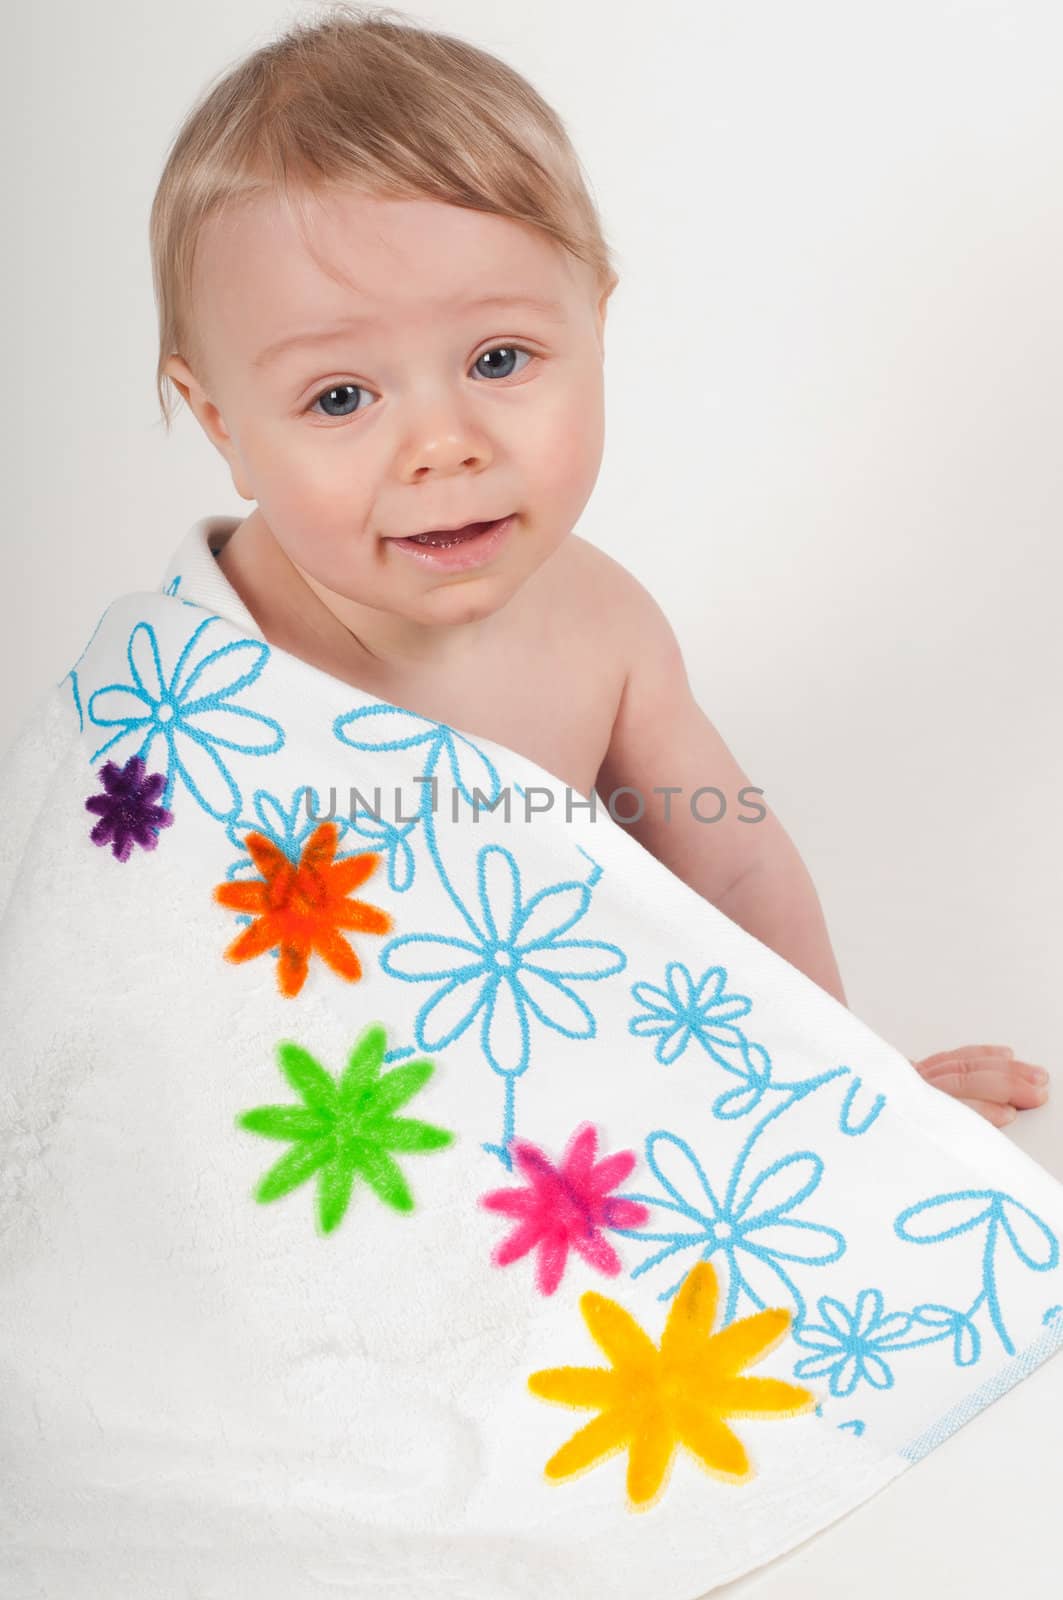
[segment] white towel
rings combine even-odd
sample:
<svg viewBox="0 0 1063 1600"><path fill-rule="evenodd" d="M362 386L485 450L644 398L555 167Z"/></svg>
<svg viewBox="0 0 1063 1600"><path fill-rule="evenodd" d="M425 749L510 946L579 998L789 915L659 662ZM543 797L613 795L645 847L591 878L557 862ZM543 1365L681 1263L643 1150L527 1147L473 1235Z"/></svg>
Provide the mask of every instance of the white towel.
<svg viewBox="0 0 1063 1600"><path fill-rule="evenodd" d="M1057 1349L1063 1337L1063 1187L973 1111L928 1086L903 1057L815 984L684 885L597 805L594 815L560 780L511 750L379 701L269 645L213 559L214 518L189 530L156 591L125 595L109 606L77 663L35 710L3 765L0 847L0 1594L27 1600L269 1600L451 1596L466 1600L692 1600L786 1552L873 1495Z"/></svg>

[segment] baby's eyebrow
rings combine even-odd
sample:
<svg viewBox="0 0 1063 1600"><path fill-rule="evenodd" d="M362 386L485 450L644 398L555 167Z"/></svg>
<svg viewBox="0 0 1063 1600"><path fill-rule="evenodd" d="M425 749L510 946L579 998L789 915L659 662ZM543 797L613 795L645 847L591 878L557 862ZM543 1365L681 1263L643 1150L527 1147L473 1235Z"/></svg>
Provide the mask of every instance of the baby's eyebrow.
<svg viewBox="0 0 1063 1600"><path fill-rule="evenodd" d="M251 366L259 369L269 364L291 349L324 343L346 332L378 325L380 320L376 315L346 317L329 325L284 336L268 345L253 358ZM494 293L463 301L451 301L450 305L460 304L469 309L502 308L522 308L535 310L551 320L562 322L566 320L564 308L558 301L528 294Z"/></svg>

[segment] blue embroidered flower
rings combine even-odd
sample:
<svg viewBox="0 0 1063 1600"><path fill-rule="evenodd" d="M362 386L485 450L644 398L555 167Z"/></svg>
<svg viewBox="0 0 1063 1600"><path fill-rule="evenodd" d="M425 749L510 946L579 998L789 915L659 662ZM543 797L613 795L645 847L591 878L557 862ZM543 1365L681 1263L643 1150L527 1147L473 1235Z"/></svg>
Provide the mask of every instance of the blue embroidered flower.
<svg viewBox="0 0 1063 1600"><path fill-rule="evenodd" d="M628 1028L637 1036L659 1036L654 1054L660 1063L669 1064L684 1052L692 1036L729 1071L733 1065L712 1046L716 1044L732 1049L740 1048L745 1039L743 1031L732 1024L751 1010L752 1000L746 996L725 994L726 971L720 966L710 967L696 983L687 967L682 962L672 961L667 964L664 989L645 982L634 983L630 992L647 1010L632 1018Z"/></svg>
<svg viewBox="0 0 1063 1600"><path fill-rule="evenodd" d="M1056 1266L1060 1258L1060 1241L1043 1220L1028 1207L1002 1191L979 1189L952 1192L928 1198L904 1210L895 1220L894 1227L899 1237L920 1244L941 1242L985 1225L990 1237L1001 1233L1007 1238L1017 1258L1033 1271L1047 1271Z"/></svg>
<svg viewBox="0 0 1063 1600"><path fill-rule="evenodd" d="M497 1073L519 1075L528 1066L530 1045L529 1013L543 1024L571 1038L590 1038L596 1031L594 1015L565 979L597 980L619 972L627 960L616 946L598 941L560 937L585 915L592 895L586 883L575 881L558 883L523 900L518 864L506 848L493 844L482 847L477 858L480 921L463 906L474 939L408 933L393 940L381 951L380 965L388 974L406 981L442 983L417 1016L415 1031L420 1049L440 1049L461 1035L482 1011L481 1046L491 1066Z"/></svg>
<svg viewBox="0 0 1063 1600"><path fill-rule="evenodd" d="M955 1312L947 1307L931 1306L916 1308L921 1321L950 1328L954 1336L954 1356L958 1365L969 1365L978 1359L981 1341L971 1317L983 1302L1003 1346L1010 1356L1016 1348L1004 1324L996 1271L996 1254L1005 1239L1017 1259L1030 1270L1040 1272L1052 1271L1060 1261L1060 1242L1053 1231L1034 1211L1000 1190L974 1189L935 1195L905 1209L894 1220L894 1232L902 1239L921 1245L937 1245L975 1230L984 1235L977 1248L983 1276L982 1289L967 1311Z"/></svg>
<svg viewBox="0 0 1063 1600"><path fill-rule="evenodd" d="M724 1322L732 1319L741 1287L759 1308L778 1302L778 1279L797 1308L796 1321L804 1317L804 1299L780 1262L791 1261L820 1265L838 1259L846 1249L845 1237L835 1229L791 1214L818 1186L825 1164L813 1151L796 1152L773 1163L754 1179L740 1200L736 1192L744 1157L740 1157L722 1203L717 1200L710 1182L691 1146L674 1133L658 1129L646 1138L647 1164L671 1199L651 1194L630 1194L626 1197L682 1218L686 1225L672 1231L618 1230L635 1238L664 1243L664 1248L632 1270L633 1279L683 1250L696 1250L698 1259L707 1260L718 1250L727 1255L731 1270ZM661 1158L669 1156L677 1173L673 1180L662 1170ZM679 1291L682 1277L657 1298L665 1301ZM688 1200L682 1188L687 1187L695 1198Z"/></svg>
<svg viewBox="0 0 1063 1600"><path fill-rule="evenodd" d="M894 1386L893 1373L879 1352L890 1349L904 1338L913 1321L911 1314L899 1312L884 1316L883 1294L877 1288L866 1288L859 1295L852 1313L835 1297L823 1296L817 1301L822 1324L805 1323L793 1330L793 1337L801 1344L815 1349L820 1353L800 1359L794 1366L794 1376L818 1377L828 1373L831 1392L837 1397L849 1396L863 1379L874 1388L885 1389Z"/></svg>
<svg viewBox="0 0 1063 1600"><path fill-rule="evenodd" d="M200 624L186 642L169 680L163 670L155 628L143 621L133 628L126 650L132 682L101 686L90 696L87 709L90 720L100 726L118 726L120 731L93 753L93 761L116 745L135 746L132 752L147 762L154 742L161 738L167 749L167 778L164 803L168 804L178 778L200 806L222 821L237 814L241 804L240 790L219 751L223 749L261 756L276 752L284 743L283 730L273 718L233 703L235 697L259 677L269 655L269 646L245 637L204 653L204 634L218 619L211 615Z"/></svg>
<svg viewBox="0 0 1063 1600"><path fill-rule="evenodd" d="M454 784L471 806L474 802L473 788L489 802L496 801L501 791L499 775L493 764L471 739L449 726L387 703L379 703L359 708L334 719L333 732L339 740L355 749L378 752L425 747L424 777L430 777L444 758L448 763Z"/></svg>
<svg viewBox="0 0 1063 1600"><path fill-rule="evenodd" d="M158 830L173 823L173 813L156 803L165 783L165 775L161 773L145 775L145 764L138 756L132 756L121 769L111 760L98 771L106 792L85 800L85 808L101 817L89 834L92 841L100 846L111 845L114 856L120 861L128 860L135 842L146 850L154 849L158 841Z"/></svg>
<svg viewBox="0 0 1063 1600"><path fill-rule="evenodd" d="M409 841L409 834L417 825L417 819L403 823L393 823L379 816L356 812L350 828L368 843L368 847L385 858L388 884L393 891L401 893L409 889L412 883L415 869L414 856Z"/></svg>

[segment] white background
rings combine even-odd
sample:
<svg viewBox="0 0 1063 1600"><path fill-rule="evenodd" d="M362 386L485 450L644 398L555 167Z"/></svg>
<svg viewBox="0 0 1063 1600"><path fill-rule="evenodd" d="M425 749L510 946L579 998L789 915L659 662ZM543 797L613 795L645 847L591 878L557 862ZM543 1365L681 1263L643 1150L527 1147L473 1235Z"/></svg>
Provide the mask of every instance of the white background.
<svg viewBox="0 0 1063 1600"><path fill-rule="evenodd" d="M1063 491L1063 8L1054 0L506 0L428 0L406 13L496 52L524 73L560 112L587 169L621 273L606 326L607 442L601 477L578 527L650 587L677 628L697 697L797 842L819 889L852 1010L911 1057L974 1041L1007 1043L1057 1077L1048 1107L1023 1113L1006 1134L1063 1177L1061 916L1063 873L1061 542ZM250 512L187 410L167 440L155 404L156 327L146 234L150 204L169 142L205 82L315 5L55 1L11 16L0 113L6 138L4 571L8 604L0 640L0 747L77 656L113 595L157 583L172 547L199 516ZM728 1595L931 1597L948 1581L972 1600L1013 1588L1029 1600L1054 1593L1055 1452L1063 1404L1053 1361L863 1508Z"/></svg>

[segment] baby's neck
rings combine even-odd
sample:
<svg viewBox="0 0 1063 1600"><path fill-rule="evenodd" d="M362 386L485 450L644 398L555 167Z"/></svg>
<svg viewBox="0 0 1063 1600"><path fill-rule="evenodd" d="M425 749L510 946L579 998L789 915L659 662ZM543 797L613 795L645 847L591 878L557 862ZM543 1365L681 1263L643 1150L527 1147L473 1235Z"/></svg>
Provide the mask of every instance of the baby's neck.
<svg viewBox="0 0 1063 1600"><path fill-rule="evenodd" d="M373 638L361 637L357 628L347 625L286 555L257 507L230 535L218 553L218 563L270 644L382 699L389 699L406 680L426 672L440 672L460 665L476 647L490 617L471 623L410 630L400 639L401 629L382 628Z"/></svg>

